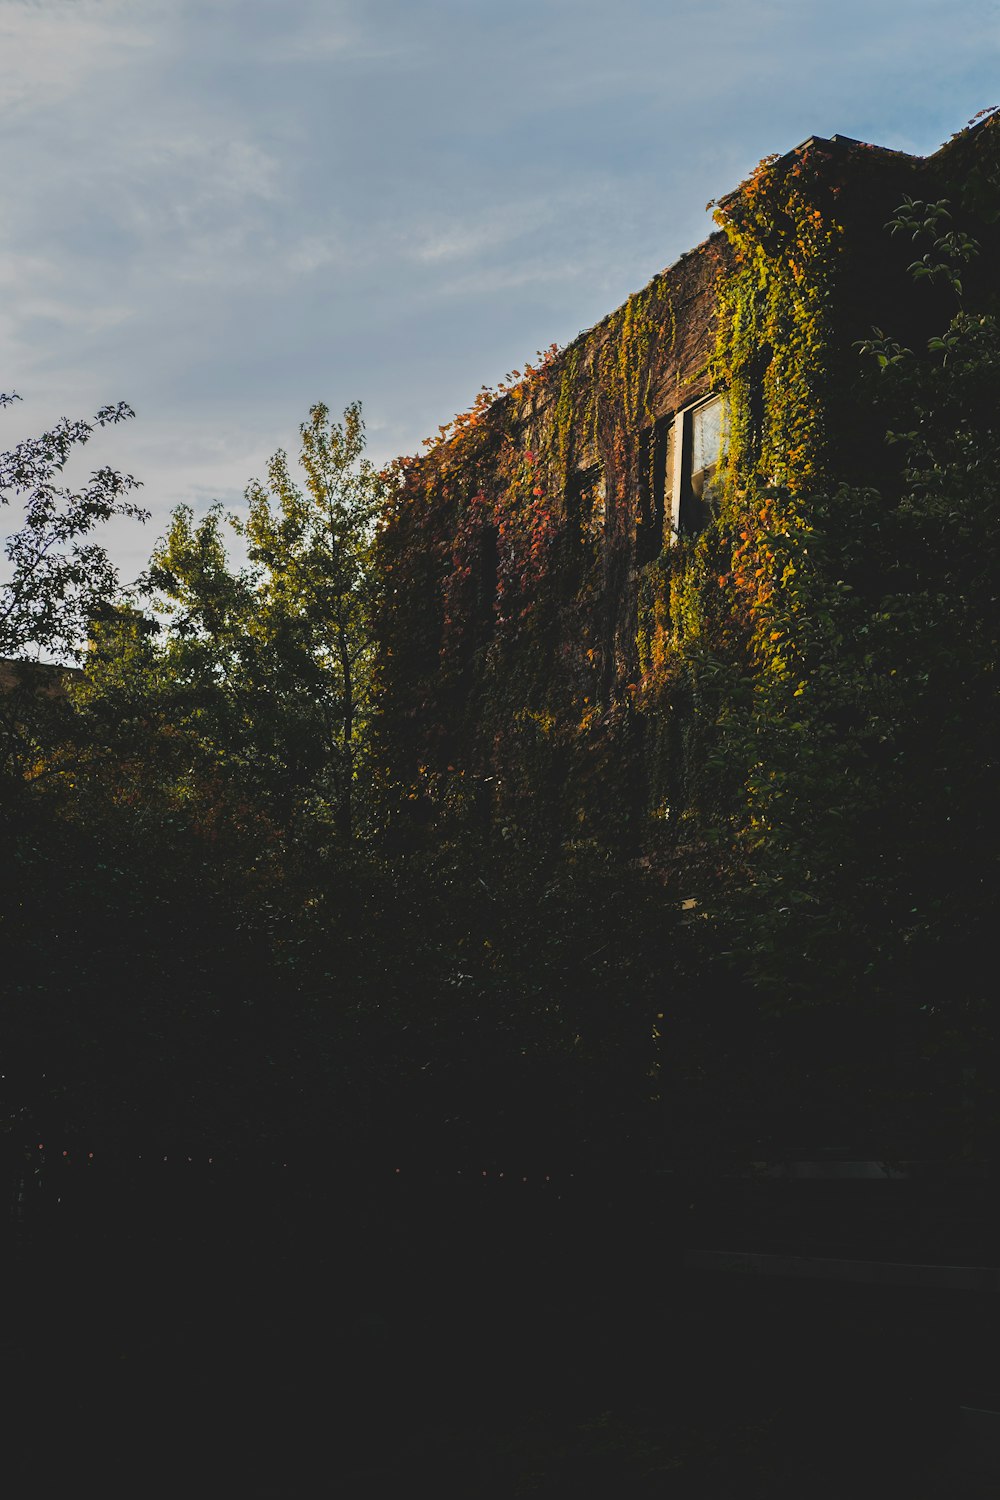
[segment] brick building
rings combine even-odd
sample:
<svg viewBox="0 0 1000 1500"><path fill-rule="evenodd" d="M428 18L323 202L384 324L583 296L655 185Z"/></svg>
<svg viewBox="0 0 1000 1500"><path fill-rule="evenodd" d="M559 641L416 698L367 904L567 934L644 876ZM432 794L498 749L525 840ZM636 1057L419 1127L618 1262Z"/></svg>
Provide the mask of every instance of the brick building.
<svg viewBox="0 0 1000 1500"><path fill-rule="evenodd" d="M649 711L664 680L666 643L683 607L683 560L712 550L725 494L773 483L796 495L843 481L879 482L892 462L860 377L858 345L876 326L918 347L951 316L947 288L906 275L916 251L908 236L889 236L886 223L906 197L929 203L944 201L984 248L967 275L967 296L988 300L996 286L995 184L1000 127L993 115L923 159L838 136L810 139L783 157L768 160L716 209L721 228L598 324L451 425L421 458L405 462L381 544L391 604L384 625L383 759L393 780L424 791L436 805L495 807L549 783L557 800L568 783L635 810L650 801L650 764L663 761L662 735L651 737Z"/></svg>

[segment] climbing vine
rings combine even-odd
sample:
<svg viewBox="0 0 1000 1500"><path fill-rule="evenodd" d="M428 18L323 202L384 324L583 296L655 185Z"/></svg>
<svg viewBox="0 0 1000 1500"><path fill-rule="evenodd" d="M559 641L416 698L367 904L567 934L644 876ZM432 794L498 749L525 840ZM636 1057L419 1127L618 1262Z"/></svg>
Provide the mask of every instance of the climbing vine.
<svg viewBox="0 0 1000 1500"><path fill-rule="evenodd" d="M962 178L951 160L953 202L897 191L915 169L901 163L894 209L880 235L904 251L884 292L910 336L951 319L915 349L879 331L850 348L849 287L841 203L846 175L814 148L781 162L766 162L719 213L737 253L734 266L720 281L715 377L729 392L731 426L725 486L716 513L700 536L660 562L647 581L644 704L666 753L658 789L672 816L683 869L719 946L738 944L745 966L772 1002L786 1006L853 996L895 1006L908 984L917 994L935 964L947 948L952 977L971 968L950 946L935 885L962 818L955 803L939 812L936 787L963 801L980 779L968 747L987 738L997 710L987 667L990 609L980 585L991 568L996 324L968 301L996 295L977 268L985 259L962 211ZM859 411L881 412L884 459L866 477L859 469ZM968 932L969 952L978 952L970 920L983 876L954 870L955 889L964 891L947 926ZM965 834L996 817L995 800L981 788ZM994 220L1000 182L995 175L991 207L978 184L979 236ZM996 152L993 128L976 155L979 170ZM924 177L925 190L940 190L947 159ZM967 548L974 532L980 563L972 566Z"/></svg>
<svg viewBox="0 0 1000 1500"><path fill-rule="evenodd" d="M385 623L387 764L406 786L460 774L489 787L489 805L510 821L510 802L530 790L535 806L550 798L557 825L611 832L650 817L676 840L730 839L726 860L737 861L768 837L772 778L763 723L797 723L789 711L826 691L821 665L836 642L838 611L851 581L830 577L819 497L845 477L860 374L852 342L869 331L851 300L867 269L856 247L877 203L892 207L916 182L915 160L853 143L813 141L784 157L766 159L737 191L715 205L720 232L563 351L552 348L439 431L420 458L400 461L382 548L386 575L395 585ZM729 427L723 474L707 523L697 536L667 537L651 496L663 475L655 425L715 389L726 393Z"/></svg>
<svg viewBox="0 0 1000 1500"><path fill-rule="evenodd" d="M635 601L628 593L638 528L653 526L639 499L653 448L636 448L635 433L649 430L664 398L679 406L708 379L705 345L712 287L725 245L719 236L652 283L563 352L553 347L494 391L482 390L470 410L439 429L420 458L399 460L381 545L383 571L390 584L384 623L385 757L410 788L416 783L441 805L440 786L459 773L489 785L493 806L516 802L523 791L548 787L559 806L554 821L586 826L592 810L586 763L605 754L598 744L630 717L637 688ZM677 306L683 298L698 307L684 359L677 360ZM601 800L614 799L615 780L589 776ZM661 538L645 542L647 552L660 550ZM620 816L630 811L616 793Z"/></svg>
<svg viewBox="0 0 1000 1500"><path fill-rule="evenodd" d="M387 579L400 581L384 624L386 765L436 840L474 819L493 836L600 846L657 874L698 956L698 981L780 1025L790 1044L760 1022L760 1074L782 1089L774 1060L784 1045L799 1075L794 1110L826 1093L834 1122L850 1107L884 1141L905 1136L908 1100L935 1093L942 1140L975 1092L963 1082L977 1067L973 1038L986 1035L983 892L995 885L1000 823L995 789L998 653L995 625L997 438L1000 356L995 317L1000 127L991 118L925 162L853 143L812 141L784 158L767 160L715 209L720 232L594 328L441 431L421 459L403 461L382 545ZM719 391L728 405L728 440L700 531L676 536L664 527L665 432L675 414ZM906 1079L887 1086L905 1036ZM948 996L973 1019L956 1029Z"/></svg>

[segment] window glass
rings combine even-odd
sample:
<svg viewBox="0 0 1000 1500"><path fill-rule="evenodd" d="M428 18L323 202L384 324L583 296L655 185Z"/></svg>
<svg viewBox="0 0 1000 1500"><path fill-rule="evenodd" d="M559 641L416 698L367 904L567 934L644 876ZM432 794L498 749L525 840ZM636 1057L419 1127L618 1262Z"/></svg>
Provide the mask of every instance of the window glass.
<svg viewBox="0 0 1000 1500"><path fill-rule="evenodd" d="M699 498L709 498L708 492L711 487L711 480L725 450L727 435L726 405L720 396L695 409L691 415L691 488Z"/></svg>

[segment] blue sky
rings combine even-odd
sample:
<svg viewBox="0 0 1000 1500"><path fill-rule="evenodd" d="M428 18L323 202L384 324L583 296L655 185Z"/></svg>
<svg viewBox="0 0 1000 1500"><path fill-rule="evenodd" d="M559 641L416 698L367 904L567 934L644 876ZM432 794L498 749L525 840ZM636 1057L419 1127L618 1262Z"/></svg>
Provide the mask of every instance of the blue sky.
<svg viewBox="0 0 1000 1500"><path fill-rule="evenodd" d="M0 0L0 386L24 398L4 419L3 447L63 415L84 416L106 402L127 399L138 418L90 446L86 468L108 460L142 478L153 521L119 528L110 539L126 580L141 568L174 503L238 505L244 487L278 445L292 449L310 403L363 401L373 457L417 450L422 437L544 346L570 341L712 229L704 204L734 186L763 155L835 131L925 155L982 108L1000 102L1000 0L621 0L64 0Z"/></svg>

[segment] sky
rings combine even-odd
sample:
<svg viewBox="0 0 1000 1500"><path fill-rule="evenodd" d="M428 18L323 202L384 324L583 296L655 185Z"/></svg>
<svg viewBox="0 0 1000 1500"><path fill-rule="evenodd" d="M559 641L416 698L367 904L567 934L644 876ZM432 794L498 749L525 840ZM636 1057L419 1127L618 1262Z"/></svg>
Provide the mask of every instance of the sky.
<svg viewBox="0 0 1000 1500"><path fill-rule="evenodd" d="M310 405L323 400L335 414L360 399L375 460L419 450L421 439L550 343L566 344L713 230L705 204L735 186L766 153L787 151L811 135L841 134L927 155L981 109L1000 103L1000 0L677 0L0 0L0 390L17 390L22 402L0 415L0 447L113 401L128 401L137 417L90 443L76 477L105 462L136 474L151 521L115 523L108 540L126 583L140 571L174 504L239 506L245 487L279 446L294 452Z"/></svg>

